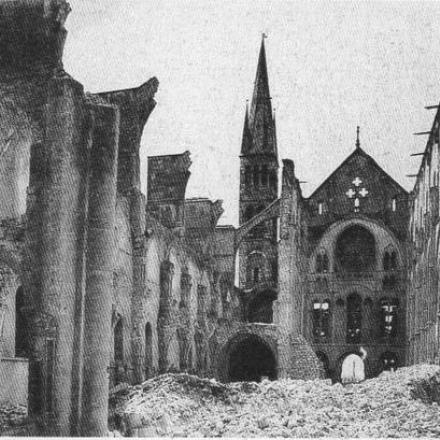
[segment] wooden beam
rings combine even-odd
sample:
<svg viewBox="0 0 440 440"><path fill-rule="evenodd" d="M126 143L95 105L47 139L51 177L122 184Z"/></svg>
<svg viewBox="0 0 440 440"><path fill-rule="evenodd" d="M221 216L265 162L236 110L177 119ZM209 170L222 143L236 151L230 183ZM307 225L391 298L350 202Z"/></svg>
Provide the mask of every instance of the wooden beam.
<svg viewBox="0 0 440 440"><path fill-rule="evenodd" d="M409 155L411 156L421 156L425 155L425 152L420 152L422 153L415 153Z"/></svg>
<svg viewBox="0 0 440 440"><path fill-rule="evenodd" d="M417 174L407 174L406 177L416 177L419 175Z"/></svg>
<svg viewBox="0 0 440 440"><path fill-rule="evenodd" d="M429 110L439 108L439 105L428 105L430 106L425 106L425 109Z"/></svg>
<svg viewBox="0 0 440 440"><path fill-rule="evenodd" d="M418 132L412 134L414 135L427 135L431 133L431 131L426 131L424 132Z"/></svg>

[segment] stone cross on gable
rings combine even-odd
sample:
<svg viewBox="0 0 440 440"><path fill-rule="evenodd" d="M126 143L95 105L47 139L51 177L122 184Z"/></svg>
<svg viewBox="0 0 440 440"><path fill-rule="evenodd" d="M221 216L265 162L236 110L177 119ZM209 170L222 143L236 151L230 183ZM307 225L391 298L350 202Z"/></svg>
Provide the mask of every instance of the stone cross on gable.
<svg viewBox="0 0 440 440"><path fill-rule="evenodd" d="M351 199L354 199L354 212L359 212L360 206L360 197L365 198L369 193L369 191L364 187L361 188L362 180L358 177L356 177L353 181L354 188L349 188L349 189L346 193L347 197Z"/></svg>

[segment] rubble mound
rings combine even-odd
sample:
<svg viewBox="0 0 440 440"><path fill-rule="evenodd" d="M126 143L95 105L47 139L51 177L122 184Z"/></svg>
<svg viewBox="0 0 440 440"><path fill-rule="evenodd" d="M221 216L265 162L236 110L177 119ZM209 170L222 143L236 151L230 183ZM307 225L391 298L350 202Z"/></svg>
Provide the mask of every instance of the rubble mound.
<svg viewBox="0 0 440 440"><path fill-rule="evenodd" d="M116 428L126 436L227 437L414 437L440 437L440 412L439 405L440 367L432 365L419 365L400 369L395 372L384 372L379 377L350 385L332 384L330 380L286 380L225 384L184 374L166 374L149 380L138 386L126 388L112 396L115 413Z"/></svg>

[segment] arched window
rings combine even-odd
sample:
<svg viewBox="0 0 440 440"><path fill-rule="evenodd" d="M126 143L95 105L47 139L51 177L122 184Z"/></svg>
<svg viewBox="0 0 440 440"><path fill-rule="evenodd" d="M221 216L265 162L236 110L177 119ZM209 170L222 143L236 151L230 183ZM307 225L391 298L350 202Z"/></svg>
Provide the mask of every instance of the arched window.
<svg viewBox="0 0 440 440"><path fill-rule="evenodd" d="M21 286L16 290L15 305L15 357L29 357L29 336L28 331L29 331L26 317L24 307L25 307L24 296L23 290Z"/></svg>
<svg viewBox="0 0 440 440"><path fill-rule="evenodd" d="M327 255L325 252L321 252L317 255L316 260L316 272L320 273L324 272L328 272L329 268L329 260Z"/></svg>
<svg viewBox="0 0 440 440"><path fill-rule="evenodd" d="M329 260L327 254L323 254L323 262L322 260L323 268L323 272L328 272L329 268Z"/></svg>
<svg viewBox="0 0 440 440"><path fill-rule="evenodd" d="M268 184L268 178L269 174L268 173L268 169L267 165L263 165L262 167L261 176L261 185L263 186L267 186Z"/></svg>
<svg viewBox="0 0 440 440"><path fill-rule="evenodd" d="M391 203L391 207L393 212L396 212L397 208L397 197L393 197Z"/></svg>
<svg viewBox="0 0 440 440"><path fill-rule="evenodd" d="M374 270L375 262L375 240L373 234L365 228L358 225L354 225L344 230L338 237L336 245L336 255L339 266L345 272L364 272Z"/></svg>
<svg viewBox="0 0 440 440"><path fill-rule="evenodd" d="M347 301L347 330L346 339L347 343L359 343L361 340L362 309L362 301L360 296L355 293L353 293L348 296Z"/></svg>
<svg viewBox="0 0 440 440"><path fill-rule="evenodd" d="M390 269L393 270L397 269L398 265L397 260L397 254L394 250L391 254L390 259Z"/></svg>
<svg viewBox="0 0 440 440"><path fill-rule="evenodd" d="M384 271L388 271L390 268L390 256L389 252L386 251L383 258L383 269Z"/></svg>
<svg viewBox="0 0 440 440"><path fill-rule="evenodd" d="M383 371L395 371L397 368L397 357L394 353L390 352L386 352L384 353L383 353L380 359L382 372Z"/></svg>
<svg viewBox="0 0 440 440"><path fill-rule="evenodd" d="M152 358L153 354L152 339L152 328L150 323L145 324L145 357L144 362L145 376L146 378L150 378L152 373Z"/></svg>
<svg viewBox="0 0 440 440"><path fill-rule="evenodd" d="M329 336L329 325L330 307L330 303L328 299L323 301L319 300L315 300L313 303L313 320L313 335L315 340L324 339Z"/></svg>
<svg viewBox="0 0 440 440"><path fill-rule="evenodd" d="M397 321L398 299L381 298L381 333L383 337L395 337L397 333Z"/></svg>
<svg viewBox="0 0 440 440"><path fill-rule="evenodd" d="M316 258L316 272L321 273L323 269L322 259L322 255L320 254L318 254Z"/></svg>
<svg viewBox="0 0 440 440"><path fill-rule="evenodd" d="M266 278L270 273L270 269L269 262L264 254L258 251L253 251L247 256L246 261L246 280L248 285L247 288L252 288L254 285L266 280Z"/></svg>
<svg viewBox="0 0 440 440"><path fill-rule="evenodd" d="M323 201L319 201L318 204L318 215L323 215L324 213L324 203Z"/></svg>
<svg viewBox="0 0 440 440"><path fill-rule="evenodd" d="M396 251L392 250L394 251L387 250L384 254L383 261L383 267L384 271L395 270L398 268L398 260Z"/></svg>
<svg viewBox="0 0 440 440"><path fill-rule="evenodd" d="M254 267L253 272L253 283L255 284L259 283L260 279L260 268L258 267Z"/></svg>

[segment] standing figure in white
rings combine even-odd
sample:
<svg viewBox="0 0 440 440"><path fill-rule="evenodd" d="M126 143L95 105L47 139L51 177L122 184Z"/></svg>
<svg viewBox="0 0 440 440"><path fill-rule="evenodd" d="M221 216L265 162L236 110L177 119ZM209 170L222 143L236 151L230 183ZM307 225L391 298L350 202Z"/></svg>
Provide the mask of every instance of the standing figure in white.
<svg viewBox="0 0 440 440"><path fill-rule="evenodd" d="M360 355L356 354L351 354L346 357L343 362L342 367L341 376L341 380L343 384L354 383L358 383L365 380L365 366L364 362L366 358L367 354L366 350L361 346L359 350Z"/></svg>

